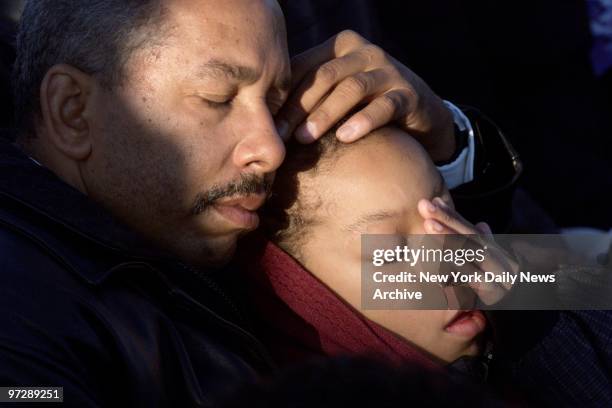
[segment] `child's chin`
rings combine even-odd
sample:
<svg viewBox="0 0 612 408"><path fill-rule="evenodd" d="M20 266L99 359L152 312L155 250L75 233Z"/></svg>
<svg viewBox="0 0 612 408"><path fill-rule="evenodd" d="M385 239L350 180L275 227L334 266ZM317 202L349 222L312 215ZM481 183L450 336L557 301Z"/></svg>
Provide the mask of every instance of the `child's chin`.
<svg viewBox="0 0 612 408"><path fill-rule="evenodd" d="M482 354L484 349L483 345L481 341L473 341L464 351L461 356L465 356L474 357Z"/></svg>
<svg viewBox="0 0 612 408"><path fill-rule="evenodd" d="M446 360L451 363L462 357L475 357L482 354L483 348L479 341L473 341L465 347L459 350L455 354L451 356L447 356Z"/></svg>

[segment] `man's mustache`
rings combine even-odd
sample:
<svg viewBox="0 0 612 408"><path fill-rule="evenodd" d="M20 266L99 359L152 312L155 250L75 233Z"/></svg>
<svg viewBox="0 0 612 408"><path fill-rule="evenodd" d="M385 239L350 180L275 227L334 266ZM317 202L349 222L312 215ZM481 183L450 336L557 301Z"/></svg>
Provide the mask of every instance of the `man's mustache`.
<svg viewBox="0 0 612 408"><path fill-rule="evenodd" d="M198 215L205 211L217 201L224 198L239 196L245 196L253 194L264 194L268 196L272 190L273 178L271 175L258 175L252 174L244 174L240 176L240 180L234 181L222 186L215 186L205 192L198 194L195 201L192 211L193 215Z"/></svg>

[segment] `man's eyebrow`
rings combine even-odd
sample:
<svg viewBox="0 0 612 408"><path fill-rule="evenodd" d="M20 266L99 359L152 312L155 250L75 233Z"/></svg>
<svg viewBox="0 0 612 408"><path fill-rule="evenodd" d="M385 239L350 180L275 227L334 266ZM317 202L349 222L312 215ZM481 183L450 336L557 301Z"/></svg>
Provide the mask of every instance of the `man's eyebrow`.
<svg viewBox="0 0 612 408"><path fill-rule="evenodd" d="M220 77L224 77L232 79L236 81L251 83L256 81L260 78L260 73L256 69L246 66L234 64L216 59L212 59L199 67L197 74L201 78L212 76L216 78ZM285 73L275 85L282 91L289 91L291 86L291 76Z"/></svg>
<svg viewBox="0 0 612 408"><path fill-rule="evenodd" d="M198 77L207 77L211 76L216 77L224 77L239 81L251 83L257 81L260 75L258 71L250 67L246 66L237 65L215 59L212 59L200 66L197 73Z"/></svg>
<svg viewBox="0 0 612 408"><path fill-rule="evenodd" d="M351 232L362 232L365 226L371 223L376 222L382 221L399 217L401 215L400 212L392 210L382 210L360 216L355 222L345 227L345 229Z"/></svg>

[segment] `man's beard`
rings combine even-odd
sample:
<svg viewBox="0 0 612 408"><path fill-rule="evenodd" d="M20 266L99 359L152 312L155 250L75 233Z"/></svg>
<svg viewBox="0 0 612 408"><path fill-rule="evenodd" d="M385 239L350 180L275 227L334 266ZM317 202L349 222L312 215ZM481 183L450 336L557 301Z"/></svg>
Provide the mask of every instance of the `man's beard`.
<svg viewBox="0 0 612 408"><path fill-rule="evenodd" d="M230 197L245 196L253 194L265 194L267 197L271 191L274 178L270 175L263 176L250 173L252 174L241 175L240 180L231 182L222 186L214 186L206 192L198 194L194 203L192 211L192 215L197 215L202 213L221 199Z"/></svg>

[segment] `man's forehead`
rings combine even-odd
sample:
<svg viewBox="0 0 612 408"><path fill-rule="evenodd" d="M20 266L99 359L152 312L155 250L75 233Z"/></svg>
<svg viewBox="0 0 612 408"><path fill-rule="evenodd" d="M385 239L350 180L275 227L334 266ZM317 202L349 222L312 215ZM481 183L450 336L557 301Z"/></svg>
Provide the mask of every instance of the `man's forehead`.
<svg viewBox="0 0 612 408"><path fill-rule="evenodd" d="M187 24L194 28L198 27L210 31L217 31L228 37L233 37L241 32L260 33L271 33L276 34L284 28L284 16L277 2L273 0L176 0L165 0L163 8L166 16L173 20L175 25L182 25Z"/></svg>
<svg viewBox="0 0 612 408"><path fill-rule="evenodd" d="M213 76L251 82L261 76L263 66L269 62L276 61L284 65L288 60L288 52L286 48L286 35L284 29L284 18L281 12L275 10L274 2L255 0L202 1L176 0L180 4L176 6L176 10L169 9L167 13L174 36L174 42L189 59L197 58L198 64L196 75L209 77ZM289 85L290 67L282 66L277 81L277 86L285 90Z"/></svg>

